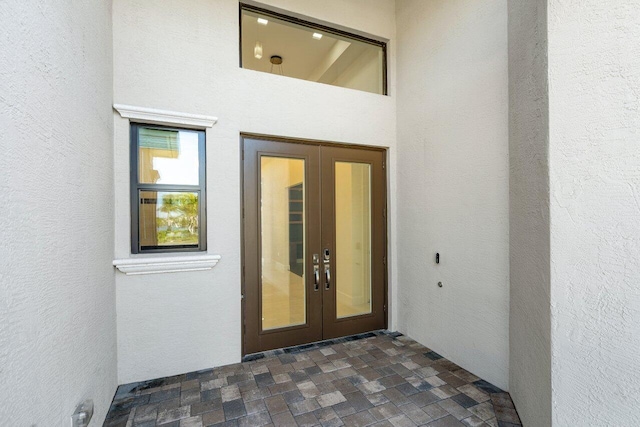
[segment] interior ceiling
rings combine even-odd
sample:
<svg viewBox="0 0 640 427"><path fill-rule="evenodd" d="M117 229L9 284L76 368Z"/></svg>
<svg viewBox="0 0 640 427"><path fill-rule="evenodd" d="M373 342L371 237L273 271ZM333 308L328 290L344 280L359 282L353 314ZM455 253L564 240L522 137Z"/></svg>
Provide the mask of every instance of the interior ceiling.
<svg viewBox="0 0 640 427"><path fill-rule="evenodd" d="M348 43L333 36L312 29L296 26L267 16L263 17L269 21L267 25L262 25L257 22L258 15L248 12L243 12L242 21L242 55L243 67L264 72L271 72L270 56L275 55L281 56L283 60L282 68L284 75L304 79L310 79L318 67L326 61L336 43ZM254 47L257 41L261 42L263 47L263 54L261 60L254 57ZM315 32L320 32L323 36L319 41L311 36ZM273 72L279 74L279 68L274 66Z"/></svg>

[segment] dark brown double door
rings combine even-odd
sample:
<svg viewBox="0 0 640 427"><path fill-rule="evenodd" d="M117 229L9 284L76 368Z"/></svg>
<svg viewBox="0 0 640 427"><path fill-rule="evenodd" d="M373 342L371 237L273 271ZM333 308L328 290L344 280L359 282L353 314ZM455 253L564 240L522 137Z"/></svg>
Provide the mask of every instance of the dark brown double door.
<svg viewBox="0 0 640 427"><path fill-rule="evenodd" d="M244 192L243 197L244 234L243 257L243 354L247 354L386 328L386 181L384 173L385 152L377 149L355 148L318 143L301 143L244 136L243 141Z"/></svg>

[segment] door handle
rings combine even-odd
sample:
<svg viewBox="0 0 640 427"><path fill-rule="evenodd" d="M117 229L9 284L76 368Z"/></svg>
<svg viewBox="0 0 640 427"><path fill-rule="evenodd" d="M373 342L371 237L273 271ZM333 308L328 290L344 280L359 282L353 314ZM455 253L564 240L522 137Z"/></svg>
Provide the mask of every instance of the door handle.
<svg viewBox="0 0 640 427"><path fill-rule="evenodd" d="M318 291L319 290L320 274L319 270L319 266L315 265L314 268L314 291Z"/></svg>
<svg viewBox="0 0 640 427"><path fill-rule="evenodd" d="M327 262L325 265L325 290L329 290L330 289L331 279L330 266Z"/></svg>

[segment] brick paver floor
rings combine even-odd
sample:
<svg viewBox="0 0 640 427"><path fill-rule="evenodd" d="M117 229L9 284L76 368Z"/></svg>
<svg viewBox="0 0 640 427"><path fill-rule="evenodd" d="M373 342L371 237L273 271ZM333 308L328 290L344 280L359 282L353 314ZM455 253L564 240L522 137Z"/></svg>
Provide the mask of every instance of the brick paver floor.
<svg viewBox="0 0 640 427"><path fill-rule="evenodd" d="M119 386L104 426L109 427L162 426L167 427L238 426L428 426L436 427L473 426L513 427L521 424L508 394L409 338L395 333L375 332L357 336L250 356L246 362L180 375Z"/></svg>

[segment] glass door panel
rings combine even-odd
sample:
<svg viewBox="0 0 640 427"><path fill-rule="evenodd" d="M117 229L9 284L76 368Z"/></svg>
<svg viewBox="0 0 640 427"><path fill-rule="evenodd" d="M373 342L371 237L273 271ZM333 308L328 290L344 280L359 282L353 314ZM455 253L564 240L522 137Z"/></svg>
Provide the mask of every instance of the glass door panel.
<svg viewBox="0 0 640 427"><path fill-rule="evenodd" d="M385 220L385 193L384 155L382 151L357 148L323 146L321 150L322 212L321 221L324 281L323 292L323 338L340 337L384 328L386 323L385 302L385 244L386 225Z"/></svg>
<svg viewBox="0 0 640 427"><path fill-rule="evenodd" d="M243 355L386 328L385 246L386 225L385 214L386 186L383 151L280 141L269 138L263 139L247 137L243 139Z"/></svg>
<svg viewBox="0 0 640 427"><path fill-rule="evenodd" d="M336 318L343 318L371 313L371 168L370 164L343 162L335 162L335 198L336 256L335 260L336 270Z"/></svg>
<svg viewBox="0 0 640 427"><path fill-rule="evenodd" d="M318 249L321 245L320 238L320 151L319 147L271 140L243 137L243 304L244 325L243 354L247 354L322 340L323 295L319 287Z"/></svg>
<svg viewBox="0 0 640 427"><path fill-rule="evenodd" d="M261 330L268 330L304 324L306 323L305 254L305 176L305 161L302 159L262 156L260 167L261 202L260 207L261 237Z"/></svg>

